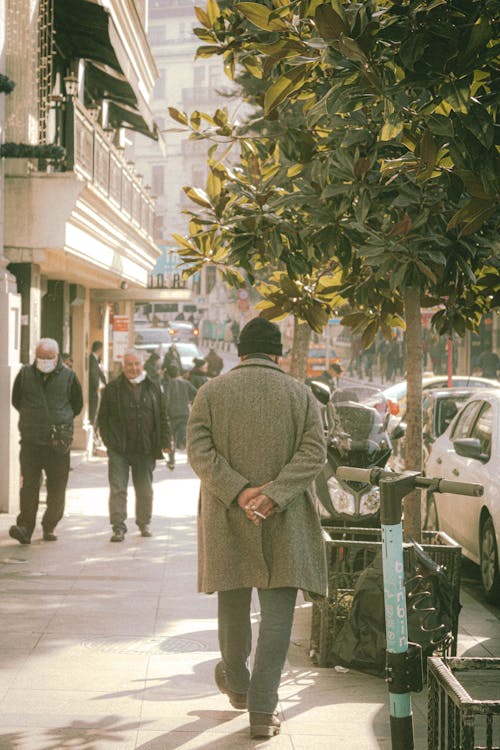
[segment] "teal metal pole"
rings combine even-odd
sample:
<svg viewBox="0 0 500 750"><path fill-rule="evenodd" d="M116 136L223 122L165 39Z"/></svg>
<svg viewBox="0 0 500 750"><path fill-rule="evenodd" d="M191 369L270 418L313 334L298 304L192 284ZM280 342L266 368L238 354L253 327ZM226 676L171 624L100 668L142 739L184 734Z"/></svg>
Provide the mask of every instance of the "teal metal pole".
<svg viewBox="0 0 500 750"><path fill-rule="evenodd" d="M407 490L408 481L385 479L380 479L382 554L387 651L387 680L389 684L389 695L392 750L413 750L414 746L412 712L408 668L408 638L406 596L404 581L403 535L402 524L402 499Z"/></svg>

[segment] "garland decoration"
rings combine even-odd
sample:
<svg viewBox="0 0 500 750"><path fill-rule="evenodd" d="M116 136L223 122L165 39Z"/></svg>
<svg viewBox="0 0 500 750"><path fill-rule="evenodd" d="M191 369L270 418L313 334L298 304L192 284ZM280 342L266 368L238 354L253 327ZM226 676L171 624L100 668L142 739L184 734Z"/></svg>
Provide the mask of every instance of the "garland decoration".
<svg viewBox="0 0 500 750"><path fill-rule="evenodd" d="M63 159L66 155L66 151L64 147L51 144L42 144L38 145L8 142L0 145L0 157L9 158L35 158L55 160Z"/></svg>
<svg viewBox="0 0 500 750"><path fill-rule="evenodd" d="M0 93L10 94L15 87L16 83L7 76L3 74L0 74Z"/></svg>

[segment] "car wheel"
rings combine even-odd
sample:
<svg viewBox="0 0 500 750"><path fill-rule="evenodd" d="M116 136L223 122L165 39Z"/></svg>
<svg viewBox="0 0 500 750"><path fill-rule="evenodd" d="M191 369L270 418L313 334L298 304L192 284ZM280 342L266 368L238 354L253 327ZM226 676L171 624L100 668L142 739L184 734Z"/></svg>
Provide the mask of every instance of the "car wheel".
<svg viewBox="0 0 500 750"><path fill-rule="evenodd" d="M495 603L500 601L500 577L498 553L493 522L489 515L481 527L480 552L480 556L481 578L487 601Z"/></svg>
<svg viewBox="0 0 500 750"><path fill-rule="evenodd" d="M424 530L439 530L439 522L436 502L435 497L433 493L429 493L427 499L426 514L424 522Z"/></svg>

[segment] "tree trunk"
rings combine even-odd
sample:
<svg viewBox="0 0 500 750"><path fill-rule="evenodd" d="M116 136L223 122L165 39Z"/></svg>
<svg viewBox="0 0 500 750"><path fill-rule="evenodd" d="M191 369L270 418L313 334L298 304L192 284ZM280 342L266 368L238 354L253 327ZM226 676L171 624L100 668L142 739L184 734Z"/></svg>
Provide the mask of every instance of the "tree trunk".
<svg viewBox="0 0 500 750"><path fill-rule="evenodd" d="M406 328L406 369L407 373L406 436L406 469L420 472L422 468L422 386L423 364L422 330L419 287L410 287L405 290L404 297ZM410 536L420 543L421 537L421 492L417 490L406 497L404 503L404 528L405 536Z"/></svg>
<svg viewBox="0 0 500 750"><path fill-rule="evenodd" d="M297 379L303 381L306 377L308 352L309 352L309 345L312 331L307 323L299 322L297 318L294 318L294 332L291 359L290 374Z"/></svg>

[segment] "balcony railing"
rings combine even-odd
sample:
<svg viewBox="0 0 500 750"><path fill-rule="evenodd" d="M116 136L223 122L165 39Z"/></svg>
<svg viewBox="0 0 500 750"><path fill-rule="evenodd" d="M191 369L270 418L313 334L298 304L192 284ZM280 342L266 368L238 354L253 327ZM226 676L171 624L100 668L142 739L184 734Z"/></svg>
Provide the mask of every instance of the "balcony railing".
<svg viewBox="0 0 500 750"><path fill-rule="evenodd" d="M74 103L74 171L82 176L103 194L110 202L130 219L134 225L152 238L154 230L154 201L148 191L142 184L142 180L123 156L121 152L110 141L104 130L92 120L87 111L76 99Z"/></svg>

